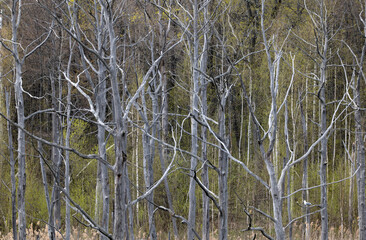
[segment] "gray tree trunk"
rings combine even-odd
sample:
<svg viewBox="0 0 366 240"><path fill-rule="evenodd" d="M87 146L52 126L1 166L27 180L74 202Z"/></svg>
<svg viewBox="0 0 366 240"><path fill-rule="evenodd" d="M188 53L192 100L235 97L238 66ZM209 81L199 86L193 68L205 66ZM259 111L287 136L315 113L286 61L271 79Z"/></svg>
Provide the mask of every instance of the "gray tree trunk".
<svg viewBox="0 0 366 240"><path fill-rule="evenodd" d="M17 119L19 127L24 128L25 126L24 104L22 86L22 68L23 62L20 58L19 51L18 53L17 33L20 21L21 16L21 12L22 2L18 0L13 0L12 3L11 19L12 27L12 51L15 64L14 74L15 76L14 91L15 89L15 100L17 112ZM26 224L25 201L26 179L25 142L25 133L18 127L18 223L19 239L26 239Z"/></svg>
<svg viewBox="0 0 366 240"><path fill-rule="evenodd" d="M65 147L69 148L70 146L71 125L71 118L70 114L71 110L71 85L72 84L68 83L67 108L67 117L66 121L67 121L65 141ZM70 155L69 151L65 151L65 190L67 194L70 194L70 159L69 155ZM66 198L66 206L65 227L66 232L65 236L66 240L69 240L71 236L71 229L70 208L70 203L68 198Z"/></svg>
<svg viewBox="0 0 366 240"><path fill-rule="evenodd" d="M318 96L320 104L320 112L319 116L320 120L320 136L323 136L327 129L327 118L326 87L327 69L329 40L329 28L327 18L327 13L326 6L324 0L322 0L317 3L319 4L318 9L316 14L308 8L304 0L305 7L309 14L312 18L313 24L320 25L315 34L320 37L316 37L316 43L319 48L318 52L321 63L320 64L320 78L319 76L320 87L318 91ZM319 171L321 188L320 186L321 196L320 202L321 210L321 240L328 240L328 227L327 184L327 151L328 137L322 137L320 144L320 167ZM319 16L314 20L313 16Z"/></svg>
<svg viewBox="0 0 366 240"><path fill-rule="evenodd" d="M16 184L15 165L16 161L15 160L13 151L13 147L12 130L11 125L8 121L7 123L8 139L8 145L10 162L11 170L11 193L12 213L12 224L13 238L16 240L17 238L17 226L16 222L17 214L16 191ZM5 92L5 101L7 118L11 120L10 105L10 94L6 89Z"/></svg>
<svg viewBox="0 0 366 240"><path fill-rule="evenodd" d="M83 46L79 43L79 49L83 68L87 79L94 91L96 110L98 114L98 120L104 123L106 116L106 110L107 102L106 93L107 95L106 86L107 86L106 69L105 63L100 60L105 58L106 38L106 22L97 0L94 1L95 31L95 35L97 42L97 53L99 57L97 60L97 76L98 82L96 87L87 67L87 61ZM110 202L110 189L108 169L105 163L99 161L97 167L96 199L95 214L95 219L101 226L107 233L109 228ZM97 142L98 140L98 155L106 162L108 163L106 151L106 131L104 126L98 124ZM78 24L77 6L74 6L73 15L77 38L82 40L82 38ZM100 233L100 240L107 239L107 237Z"/></svg>
<svg viewBox="0 0 366 240"><path fill-rule="evenodd" d="M348 201L349 201L348 208L348 226L352 234L352 228L354 217L353 210L354 190L355 180L356 179L352 178L350 180L349 190ZM351 163L350 170L350 175L354 174L355 170L355 164L356 158L354 157L355 155L355 147L353 144L352 149L351 159L349 159Z"/></svg>
<svg viewBox="0 0 366 240"><path fill-rule="evenodd" d="M51 82L52 100L52 104L54 111L52 114L52 139L55 144L60 145L61 139L61 124L57 112L59 112L59 106L56 87L55 80L54 76L51 75L50 78ZM56 147L52 147L52 160L55 171L54 187L57 189L60 185L60 178L61 158L60 149ZM61 226L61 198L60 191L56 190L54 193L54 199L55 203L54 208L55 227L58 231Z"/></svg>
<svg viewBox="0 0 366 240"><path fill-rule="evenodd" d="M162 113L161 122L161 129L157 130L160 132L162 141L166 143L168 142L169 135L168 106L168 78L167 78L165 62L163 59L160 65L160 74L161 78L160 80L162 85L161 96L161 115ZM159 148L160 160L162 172L165 172L166 169L165 164L167 162L169 154L167 148L163 146L159 142ZM159 24L159 32L160 36L159 40L160 44L160 48L166 44L166 36L168 35L170 28L170 18L166 28L165 32L162 24ZM165 177L164 182L165 190L167 195L168 207L173 211L174 211L172 198L169 186L168 179ZM176 217L171 216L173 228L174 236L176 240L178 239L178 230L176 221ZM160 21L164 14L159 8L159 15ZM159 3L160 6L160 0Z"/></svg>
<svg viewBox="0 0 366 240"><path fill-rule="evenodd" d="M302 192L302 196L303 200L308 201L308 196L309 194L307 189L308 187L308 157L304 157L306 158L303 161L303 171L302 186L305 190ZM302 129L304 145L304 152L305 154L308 150L308 143L307 130L306 117L303 110L303 105L301 100L300 103L300 107L301 117ZM305 240L309 240L310 238L310 216L309 214L310 212L308 207L304 207L304 214L306 215L303 229L304 231L305 236Z"/></svg>
<svg viewBox="0 0 366 240"><path fill-rule="evenodd" d="M328 165L327 158L327 146L328 138L324 137L321 141L321 152L320 173L321 193L321 224L322 228L321 233L321 240L328 240L328 222L327 199L327 163ZM321 87L319 97L320 95L320 101L321 111L320 116L321 124L320 122L321 130L321 135L323 135L327 129L327 120L326 99L325 90L327 66L326 67L327 61L326 56L328 44L327 36L325 36L326 41L324 46L323 59L321 66L321 82L322 86Z"/></svg>
<svg viewBox="0 0 366 240"><path fill-rule="evenodd" d="M219 154L219 202L221 213L220 211L219 226L219 240L223 240L227 239L228 235L228 186L227 184L229 167L228 169L228 157L226 151L221 150ZM227 148L228 140L226 136L226 120L225 116L226 102L226 91L221 96L219 108L219 134L224 141L225 146L221 145L223 149ZM226 89L223 85L221 89ZM223 81L221 84L224 85Z"/></svg>
<svg viewBox="0 0 366 240"><path fill-rule="evenodd" d="M199 69L199 34L198 23L199 17L198 0L194 0L192 3L193 11L193 50L191 57L192 69L192 78L193 84L191 100L191 114L198 118L198 103L199 81L199 72L196 70ZM195 180L191 176L190 180L189 191L189 210L187 236L187 240L192 240L194 237L194 231L196 223L196 184ZM198 124L195 119L191 118L191 151L192 155L191 160L191 171L190 173L193 177L195 168L197 167L197 160L194 156L196 156L198 152Z"/></svg>
<svg viewBox="0 0 366 240"><path fill-rule="evenodd" d="M269 146L267 152L264 148L263 141L259 141L259 146L261 154L264 160L269 178L271 188L270 189L272 200L274 220L274 226L277 239L285 239L285 232L283 227L282 216L282 182L277 181L276 171L274 166L270 159L271 157L276 139L276 135L278 126L277 113L277 105L278 79L280 62L282 53L281 50L279 52L275 52L275 58L273 61L270 51L270 47L267 41L266 32L264 22L265 0L261 0L261 28L263 40L266 52L268 68L269 72L270 83L271 101L271 111L269 116L268 127L269 127L268 132ZM256 130L258 139L261 139L260 128L255 121L256 126Z"/></svg>
<svg viewBox="0 0 366 240"><path fill-rule="evenodd" d="M210 236L210 200L208 196L203 191L202 196L202 240L208 240ZM202 125L201 130L201 136L202 140L201 147L201 154L203 162L202 171L202 184L209 190L209 179L208 164L206 163L207 159L207 127ZM205 73L206 73L208 61L209 37L208 30L210 26L208 25L206 30L204 30L203 39L203 44L202 55L200 63L200 69L201 73ZM207 82L204 76L202 74L200 75L201 97L202 111L202 115L207 116ZM204 10L204 20L206 25L208 22L208 4ZM219 134L223 137L224 135Z"/></svg>
<svg viewBox="0 0 366 240"><path fill-rule="evenodd" d="M162 141L166 143L168 142L168 133L169 129L168 114L168 91L167 78L165 72L165 67L163 62L161 65L161 73L162 79L161 77L162 85L162 111L161 109L162 115L162 120L161 137ZM161 168L162 172L165 172L166 169L165 164L169 156L167 148L166 148L160 144L159 145L160 158ZM165 190L167 195L167 199L169 208L173 211L174 211L173 204L173 202L170 190L168 180L169 179L165 178L164 181ZM175 239L178 239L178 230L176 220L176 218L172 216L172 222L174 235Z"/></svg>
<svg viewBox="0 0 366 240"><path fill-rule="evenodd" d="M284 167L290 159L290 151L289 146L287 143L289 143L288 121L288 111L287 100L285 100L285 128L284 133L286 142L286 157L284 163ZM292 170L288 169L287 174L287 194L290 195L291 193L291 171ZM292 218L291 209L291 197L288 197L287 200L287 205L288 221L291 222ZM289 240L292 240L293 228L292 224L290 224L288 232ZM283 192L285 192L284 185L284 181L283 183L283 188L282 186ZM282 192L282 196L284 195Z"/></svg>
<svg viewBox="0 0 366 240"><path fill-rule="evenodd" d="M106 106L107 102L106 95L106 68L99 58L97 61L98 65L98 85L96 89L96 106L98 114L100 121L104 122L106 117ZM103 207L102 208L102 213L101 226L108 232L109 225L110 189L108 171L107 165L100 162L98 162L101 174L102 196ZM98 13L97 3L95 7L96 24L98 47L98 53L101 57L105 57L104 56L105 35L103 30L105 26L105 22L103 18ZM101 157L107 162L105 131L104 127L98 124L98 152ZM106 240L107 238L105 236L101 235L101 240Z"/></svg>
<svg viewBox="0 0 366 240"><path fill-rule="evenodd" d="M361 107L362 109L361 100L361 80L363 68L364 57L366 49L366 40L365 40L360 61L360 67L358 75L354 82L353 93L354 97L354 101L356 105L357 109L354 113L355 124L356 152L356 163L359 170L357 173L357 188L358 210L358 214L359 222L358 220L359 230L359 240L366 240L366 217L365 194L365 181L366 177L365 157L365 144L363 139L364 135L362 123ZM366 24L364 33L366 33ZM365 20L366 18L366 12L365 14ZM366 7L366 0L365 5Z"/></svg>
<svg viewBox="0 0 366 240"><path fill-rule="evenodd" d="M144 89L141 93L142 104L144 108L144 130L142 138L143 142L143 152L144 156L143 161L143 167L145 186L147 191L154 183L153 170L153 161L155 153L154 140L150 137L150 129L155 128L155 127L149 125L147 111L147 104L145 98L145 93ZM153 192L146 196L147 202L148 213L149 231L149 235L152 240L157 239L154 216L153 193ZM151 135L155 137L154 131L152 131ZM156 103L153 99L153 105ZM151 123L154 125L156 123Z"/></svg>
<svg viewBox="0 0 366 240"><path fill-rule="evenodd" d="M72 86L71 86L70 82L67 82L67 94L66 117L66 128L65 143L65 147L68 148L70 147L71 125L72 125L71 116L71 90ZM66 204L65 209L66 207L65 222L65 240L69 240L71 236L71 217L70 202L68 198L66 198ZM70 152L66 150L65 155L65 191L69 196L70 194L70 177L71 179L70 172ZM70 36L69 41L70 53L67 68L66 74L68 79L70 78L70 71L73 54L71 53L73 52L71 38Z"/></svg>
<svg viewBox="0 0 366 240"><path fill-rule="evenodd" d="M54 220L53 215L53 204L51 201L49 194L47 179L46 172L45 172L43 156L41 155L43 151L41 142L38 141L38 151L40 152L39 156L40 160L40 163L42 178L45 194L46 201L47 205L48 215L48 235L50 240L54 240L55 238Z"/></svg>
<svg viewBox="0 0 366 240"><path fill-rule="evenodd" d="M133 210L131 205L128 205L128 220L127 219L127 213L126 216L126 222L128 221L128 224L126 224L126 229L127 235L126 239L133 240L134 240L134 223L133 219L134 217ZM128 184L126 184L126 189L125 187L126 195L126 200L127 202L131 202L131 190ZM128 170L126 166L124 170L125 172L125 181L126 183L130 182L128 175Z"/></svg>
<svg viewBox="0 0 366 240"><path fill-rule="evenodd" d="M19 239L26 239L26 224L25 201L26 176L25 168L25 136L24 132L20 129L18 129L18 190L18 215L19 225L18 223L19 231ZM18 124L21 128L25 128L24 117L24 105L22 89L22 85L21 72L22 68L20 63L16 63L15 72L15 77L16 79L14 87L15 89L15 95L17 112L18 120Z"/></svg>
<svg viewBox="0 0 366 240"><path fill-rule="evenodd" d="M127 236L126 209L126 179L124 176L127 158L127 134L123 117L121 96L119 90L119 85L117 75L118 68L117 63L117 39L114 30L114 22L113 18L112 5L106 3L100 0L100 2L102 9L103 17L105 21L109 40L109 67L110 75L109 75L112 91L112 98L113 110L112 115L115 126L115 131L113 137L114 137L115 151L114 180L114 191L115 195L114 204L114 217L113 236L115 240L122 240ZM122 82L122 86L126 83Z"/></svg>

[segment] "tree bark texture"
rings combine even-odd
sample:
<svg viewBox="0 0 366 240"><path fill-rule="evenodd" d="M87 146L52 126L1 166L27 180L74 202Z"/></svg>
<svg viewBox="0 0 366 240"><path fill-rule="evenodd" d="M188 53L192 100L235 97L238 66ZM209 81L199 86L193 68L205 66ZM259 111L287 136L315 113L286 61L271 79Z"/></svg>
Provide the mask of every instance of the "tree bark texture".
<svg viewBox="0 0 366 240"><path fill-rule="evenodd" d="M198 103L199 81L199 72L196 70L199 69L199 44L198 13L198 0L194 0L193 2L193 41L192 46L193 50L191 58L192 64L192 78L193 84L191 102L191 114L198 118ZM196 183L192 176L190 179L189 192L189 206L188 227L187 240L192 240L194 237L194 232L196 224ZM190 169L190 175L193 176L197 166L197 161L196 157L198 152L198 124L195 119L191 118L191 153L192 153Z"/></svg>
<svg viewBox="0 0 366 240"><path fill-rule="evenodd" d="M17 112L17 122L20 127L23 128L25 127L25 123L24 104L22 86L22 68L23 62L20 57L18 50L18 30L21 13L21 9L22 5L20 0L13 0L12 5L11 21L12 23L12 51L15 64L14 74L15 76L14 91L15 89L15 100ZM26 179L26 172L25 143L25 134L22 129L18 128L18 193L18 227L19 239L26 239L26 222L25 201Z"/></svg>
<svg viewBox="0 0 366 240"><path fill-rule="evenodd" d="M15 160L13 150L14 152L13 145L12 132L11 123L7 122L8 142L9 156L11 168L11 195L12 215L12 224L13 238L17 240L17 226L16 221L17 217L17 213L16 192L16 184L15 165L16 161ZM10 120L10 93L6 90L5 91L6 110L7 116Z"/></svg>

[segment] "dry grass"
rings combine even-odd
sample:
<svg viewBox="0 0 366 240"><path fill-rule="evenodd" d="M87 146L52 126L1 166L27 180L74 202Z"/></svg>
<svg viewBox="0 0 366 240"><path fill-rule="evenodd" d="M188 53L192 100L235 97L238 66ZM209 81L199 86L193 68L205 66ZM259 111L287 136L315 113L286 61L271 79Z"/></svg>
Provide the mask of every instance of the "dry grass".
<svg viewBox="0 0 366 240"><path fill-rule="evenodd" d="M70 240L95 240L99 239L97 232L89 229L81 229L73 227L72 226L71 236ZM27 240L36 240L49 239L48 234L48 229L46 228L39 228L39 222L35 227L32 223L26 232L27 236ZM13 240L13 236L12 232L7 233L9 234L3 235L0 231L0 240ZM63 239L64 236L60 235L65 233L63 233L57 232L56 235L57 239Z"/></svg>
<svg viewBox="0 0 366 240"><path fill-rule="evenodd" d="M338 227L339 228L330 227L329 232L329 239L332 240L351 240L349 239L357 240L358 233L357 231L352 234L350 230L342 226ZM95 240L99 239L97 232L89 229L81 229L73 227L72 229L71 240ZM47 228L40 228L39 223L36 225L31 224L27 231L27 240L35 240L48 239L48 232ZM228 239L235 240L253 239L255 235L257 240L266 240L259 232L253 232L241 233L243 232L234 234L233 233L229 234ZM311 240L320 240L321 226L317 223L311 223ZM293 240L302 240L302 229L301 225L293 225ZM10 232L4 236L0 231L0 240L12 240L13 238L12 233ZM147 233L139 231L135 236L136 239L148 239ZM158 239L168 239L168 234L160 231L158 234ZM218 239L218 232L216 229L210 239L214 240ZM57 239L63 239L61 233L57 233ZM181 239L185 239L184 237Z"/></svg>
<svg viewBox="0 0 366 240"><path fill-rule="evenodd" d="M329 227L329 233L328 231L329 240L357 240L358 238L358 231L357 231L353 233L348 229L347 229L343 226L339 226L338 228L334 227ZM311 234L310 239L313 240L320 240L321 238L321 225L320 223L316 223L312 222L310 227L311 231ZM254 239L254 235L256 234L256 240L267 240L267 238L263 237L261 233L257 232L251 232L253 233L248 233L239 237L229 237L229 239L238 240L250 239ZM294 224L293 225L293 239L296 240L301 240L305 238L302 235L302 225ZM216 238L211 238L214 239L218 239Z"/></svg>

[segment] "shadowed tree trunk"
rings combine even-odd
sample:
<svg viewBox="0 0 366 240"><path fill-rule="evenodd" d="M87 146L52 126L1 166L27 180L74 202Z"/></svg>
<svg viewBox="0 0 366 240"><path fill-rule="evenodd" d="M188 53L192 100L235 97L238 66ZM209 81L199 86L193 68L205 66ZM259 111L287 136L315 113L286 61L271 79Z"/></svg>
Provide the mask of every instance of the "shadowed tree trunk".
<svg viewBox="0 0 366 240"><path fill-rule="evenodd" d="M53 201L54 200L50 199L48 187L46 172L44 166L44 160L42 155L43 151L42 149L42 145L40 141L38 141L38 149L40 161L40 165L42 177L43 187L44 185L45 197L47 205L48 215L48 236L50 240L54 240L55 238L54 218L53 217Z"/></svg>
<svg viewBox="0 0 366 240"><path fill-rule="evenodd" d="M160 66L160 71L161 93L161 127L158 126L159 137L163 142L168 143L169 137L169 126L168 111L169 107L168 94L168 78L166 68L166 61L162 59ZM169 18L165 29L162 23L164 13L159 8L159 35L160 33L159 40L160 47L165 46L167 40L167 36L170 32L171 22ZM161 168L162 172L165 172L166 168L165 166L168 159L169 155L168 149L159 143L159 149ZM172 197L169 186L168 179L165 177L164 182L165 190L167 195L168 207L174 212ZM176 240L179 238L177 225L176 218L172 216L171 218L173 227L174 236ZM159 6L161 3L159 0L158 2Z"/></svg>
<svg viewBox="0 0 366 240"><path fill-rule="evenodd" d="M220 207L219 228L219 239L223 240L227 239L228 235L228 200L229 202L228 195L228 177L229 173L228 158L226 151L221 150L219 154L219 203ZM223 82L219 85L221 85L222 91L225 91L221 95L220 103L219 108L219 135L223 141L220 148L227 149L228 145L228 139L226 135L226 119L225 115L226 105L226 101L229 93L224 90L226 88Z"/></svg>
<svg viewBox="0 0 366 240"><path fill-rule="evenodd" d="M150 136L155 137L155 127L150 125L147 116L147 104L145 98L145 93L144 88L141 93L142 104L144 111L144 116L143 114L144 122L144 131L142 136L143 144L143 168L145 185L146 191L152 186L154 182L153 171L153 162L155 153L154 140ZM149 231L149 235L152 240L154 240L157 238L154 217L153 193L152 191L147 197L146 195L148 212ZM156 105L154 99L152 105ZM154 125L156 123L151 123ZM151 121L154 122L155 120Z"/></svg>
<svg viewBox="0 0 366 240"><path fill-rule="evenodd" d="M354 79L353 93L356 110L354 113L355 125L355 132L356 148L355 146L356 154L356 163L359 170L357 173L357 185L358 213L359 223L358 221L359 229L359 240L366 240L366 223L365 188L366 171L365 160L365 148L363 127L364 123L361 113L362 104L361 97L361 80L363 73L363 67L364 59L366 48L366 39L362 49L362 53L359 62L359 71L356 79ZM366 13L365 11L364 20L364 34L366 34ZM364 1L364 7L366 7L366 1Z"/></svg>
<svg viewBox="0 0 366 240"><path fill-rule="evenodd" d="M60 185L61 165L61 156L60 149L56 147L52 147L52 160L55 171L54 188L57 188L54 192L54 199L55 203L54 208L54 219L55 227L58 231L61 226L61 197L60 193L57 189ZM54 112L52 114L52 138L54 143L60 146L61 140L61 126L59 117L57 113L60 111L58 99L59 99L57 95L60 92L56 88L55 78L52 74L50 77L51 82L52 98L52 104Z"/></svg>
<svg viewBox="0 0 366 240"><path fill-rule="evenodd" d="M303 161L303 171L302 186L305 190L302 192L302 196L303 200L308 201L308 189L307 191L308 185L308 157L304 157L306 158ZM306 117L304 113L302 101L300 99L300 106L301 118L302 130L304 145L304 152L305 154L308 150L308 143L307 130ZM305 235L305 240L309 240L310 238L310 216L309 214L310 212L308 207L305 207L303 212L306 215L304 223L304 227L303 227Z"/></svg>
<svg viewBox="0 0 366 240"><path fill-rule="evenodd" d="M322 228L321 235L321 239L324 240L328 239L328 221L327 200L328 202L327 195L327 164L328 166L327 157L327 148L328 138L326 137L321 140L321 156L320 169L321 191L321 205L322 209L321 214L321 222ZM321 112L320 114L321 118L321 135L323 135L327 129L327 118L326 99L325 90L327 66L327 59L324 55L321 67L321 88L319 94L320 98ZM326 36L326 41L324 47L324 54L326 54L328 45Z"/></svg>

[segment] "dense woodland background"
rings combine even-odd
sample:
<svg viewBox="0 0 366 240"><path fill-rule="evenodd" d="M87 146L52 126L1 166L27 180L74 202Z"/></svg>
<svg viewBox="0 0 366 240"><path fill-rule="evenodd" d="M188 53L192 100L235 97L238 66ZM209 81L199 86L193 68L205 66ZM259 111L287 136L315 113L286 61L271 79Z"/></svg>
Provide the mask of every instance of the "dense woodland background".
<svg viewBox="0 0 366 240"><path fill-rule="evenodd" d="M108 0L1 0L1 13L0 166L0 234L22 239L30 238L34 231L44 231L50 239L71 239L77 229L95 229L85 239L98 236L102 239L133 239L142 237L154 239L366 239L365 178L365 134L366 80L363 68L366 48L366 0L154 0L150 1Z"/></svg>

